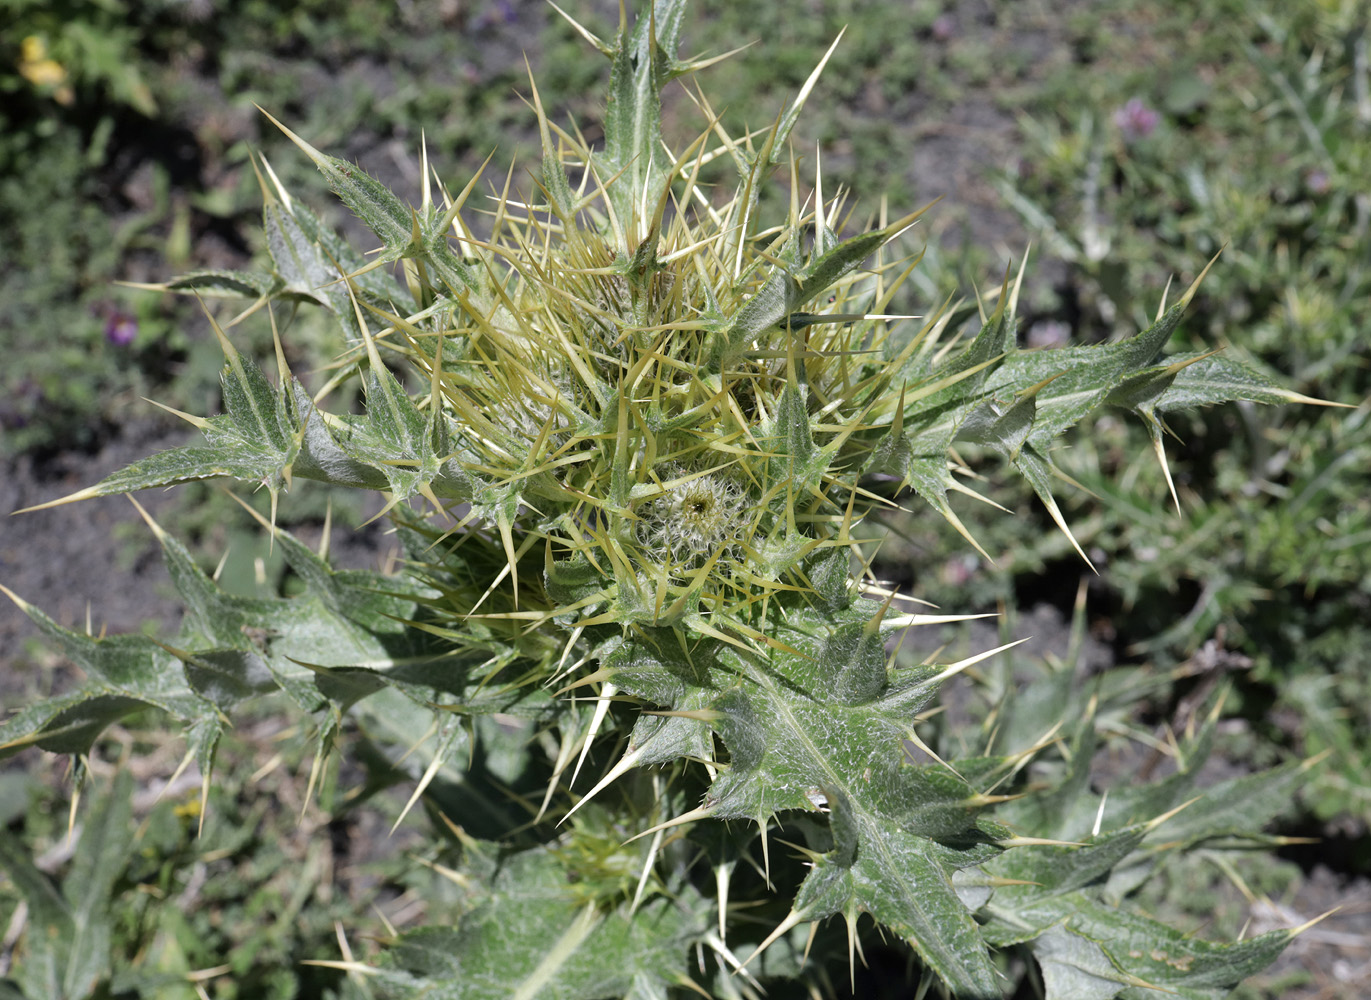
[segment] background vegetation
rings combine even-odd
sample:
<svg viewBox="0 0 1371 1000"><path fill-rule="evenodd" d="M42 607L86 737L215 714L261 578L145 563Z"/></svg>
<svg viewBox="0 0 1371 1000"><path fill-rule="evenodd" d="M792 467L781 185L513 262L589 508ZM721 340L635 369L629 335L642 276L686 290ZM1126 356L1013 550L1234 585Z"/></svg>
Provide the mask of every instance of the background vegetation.
<svg viewBox="0 0 1371 1000"><path fill-rule="evenodd" d="M988 484L1014 519L957 509L996 564L964 558L962 541L933 518L895 522L881 570L913 592L958 612L1055 603L1069 614L1083 576L1089 593L1080 625L1147 695L1120 729L1156 741L1224 675L1237 679L1219 754L1243 770L1331 750L1292 809L1283 832L1324 837L1321 857L1347 880L1371 871L1371 634L1371 448L1367 332L1371 304L1371 96L1367 12L1354 0L1204 0L1185 9L1155 0L1083 4L828 2L789 5L699 4L687 51L724 50L738 36L765 40L765 58L741 55L709 72L716 106L774 107L800 84L839 29L848 26L796 148L823 148L826 178L902 207L944 194L919 282L927 295L988 289L1033 240L1021 335L1031 343L1101 342L1145 327L1172 275L1184 285L1222 248L1176 339L1192 350L1216 343L1308 395L1354 404L1354 410L1225 407L1184 418L1168 448L1180 514L1140 427L1104 419L1057 457L1084 489L1063 498L1077 537L1101 573L1090 576L1029 492ZM94 447L153 398L196 412L210 412L221 356L194 304L113 284L159 280L187 268L242 266L253 258L260 201L247 156L260 149L293 190L320 190L314 169L265 126L251 104L263 105L312 142L397 183L415 176L419 129L456 176L490 154L531 163L536 144L521 51L535 61L544 101L593 131L601 66L563 23L532 3L423 4L7 0L0 57L0 335L7 350L0 382L1 446L12 458ZM317 813L260 811L264 786L289 804L309 777L300 736L268 720L229 752L204 835L196 837L193 788L141 808L123 777L82 806L84 821L128 831L103 848L117 875L86 890L126 968L188 996L319 996L342 976L298 961L339 954L335 923L354 928L369 905L402 924L415 882L438 894L443 883L386 846L364 816L386 773L328 774ZM1298 847L1242 871L1180 870L1158 884L1156 906L1241 925L1253 911L1234 884L1279 906L1317 878ZM67 784L30 760L0 774L0 820L65 893L94 861L63 853ZM211 569L233 539L227 575L243 593L272 593L285 579L272 552L215 492L189 494L167 525L200 538ZM1250 990L1288 997L1297 986L1358 994L1371 955L1350 949L1343 983L1325 969L1286 967ZM103 748L109 764L155 751L155 719ZM337 344L296 331L292 366L324 372ZM35 667L33 687L60 682L62 666L36 652L11 659ZM12 925L19 898L0 882L0 927ZM327 499L321 495L289 516L318 519ZM240 963L187 986L186 973L218 966ZM240 329L264 348L270 331L247 323Z"/></svg>

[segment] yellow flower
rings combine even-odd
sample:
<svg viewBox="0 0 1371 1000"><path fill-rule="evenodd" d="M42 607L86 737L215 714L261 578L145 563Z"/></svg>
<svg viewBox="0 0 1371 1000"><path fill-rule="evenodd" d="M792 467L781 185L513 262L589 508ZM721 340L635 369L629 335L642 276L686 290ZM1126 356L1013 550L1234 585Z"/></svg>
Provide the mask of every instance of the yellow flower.
<svg viewBox="0 0 1371 1000"><path fill-rule="evenodd" d="M21 59L25 62L37 62L46 58L47 52L44 39L36 35L29 35L21 42Z"/></svg>
<svg viewBox="0 0 1371 1000"><path fill-rule="evenodd" d="M19 72L36 87L51 91L51 96L61 104L68 105L74 100L74 92L66 83L68 72L58 61L48 57L45 40L39 36L30 35L21 42L21 56L18 66Z"/></svg>

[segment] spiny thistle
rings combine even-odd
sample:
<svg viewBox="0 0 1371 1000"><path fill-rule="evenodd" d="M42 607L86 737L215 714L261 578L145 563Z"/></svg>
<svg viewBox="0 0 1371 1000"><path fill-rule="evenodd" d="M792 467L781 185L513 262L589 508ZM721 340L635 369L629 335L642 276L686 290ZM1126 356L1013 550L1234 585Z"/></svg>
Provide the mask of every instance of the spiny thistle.
<svg viewBox="0 0 1371 1000"><path fill-rule="evenodd" d="M1099 829L1070 842L1026 835L1049 824L1019 808L1019 832L985 815L1006 797L997 790L1052 740L947 764L911 765L904 747L941 681L998 650L943 667L893 668L885 645L897 629L948 617L889 613L893 596L851 571L868 560L858 525L907 486L971 540L947 499L965 466L953 445L997 453L1023 474L1065 532L1052 492L1051 446L1062 433L1105 405L1137 412L1161 442L1162 411L1237 398L1277 403L1302 399L1211 353L1158 359L1196 285L1133 340L1096 347L1024 353L1014 341L1018 280L1005 282L992 309L935 308L919 318L892 313L918 258L898 259L892 246L922 213L857 228L841 197L826 200L818 161L806 199L790 134L828 56L769 129L733 134L700 91L690 93L706 124L694 142L674 148L661 135L661 89L715 61L676 57L685 0L661 0L611 42L575 28L612 63L603 147L549 121L533 87L543 160L527 196L498 184L478 226L472 208L478 177L453 194L427 165L417 207L281 126L382 244L371 262L330 231L261 164L271 269L247 274L195 273L161 286L175 291L253 296L256 307L311 302L333 313L352 345L335 378L364 377L365 415L325 414L289 374L279 349L276 387L217 330L226 355L223 415L193 419L208 444L159 454L60 502L227 474L280 494L297 477L383 491L411 561L398 578L336 573L282 531L275 534L307 591L296 600L246 602L220 593L171 538L161 539L190 610L186 635L168 647L132 639L116 650L45 624L100 682L72 701L22 714L0 727L3 744L82 750L106 722L149 700L190 721L192 745L208 775L223 715L249 693L279 685L320 721L320 750L330 749L345 710L413 740L410 718L437 739L415 797L477 737L473 720L496 713L533 721L551 740L545 810L568 821L547 855L490 879L545 879L554 867L602 873L570 898L646 935L630 917L641 904L674 919L622 985L560 995L665 995L663 982L690 982L681 957L693 942L738 965L725 943L733 868L752 836L729 831L724 850L700 847L716 874L712 903L687 883L687 860L666 872L664 836L699 836L709 820L747 819L762 836L764 880L772 876L768 831L778 817L822 812L793 905L758 950L800 925L841 914L853 941L862 912L900 937L959 996L995 996L1002 984L989 947L1039 941L1055 957L1063 946L1058 896L1008 888L1071 867L1050 853L1113 837L1088 855L1091 880L1123 861L1176 799L1176 788L1117 820L1129 840ZM607 841L602 818L587 828L583 806L633 768L685 760L703 763L708 785L694 807L658 776L650 808L611 834L649 838L634 855L586 859ZM1288 938L1281 933L1231 959L1215 958L1194 990L1182 967L1119 975L1117 992L1158 983L1190 997L1261 967ZM640 707L622 756L574 806L557 805L622 699ZM402 949L379 981L397 995L444 978ZM777 223L764 219L761 189L776 169L788 169L789 208ZM413 399L387 365L404 365L424 389ZM470 937L450 946L463 962L483 961ZM1098 964L1137 965L1112 943ZM123 678L155 676L165 689L154 694Z"/></svg>

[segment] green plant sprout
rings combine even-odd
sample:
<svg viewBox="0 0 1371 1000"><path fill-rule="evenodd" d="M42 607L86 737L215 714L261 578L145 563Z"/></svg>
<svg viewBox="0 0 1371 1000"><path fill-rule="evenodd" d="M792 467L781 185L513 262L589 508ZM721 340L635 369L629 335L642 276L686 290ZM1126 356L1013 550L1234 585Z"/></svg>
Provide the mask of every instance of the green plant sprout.
<svg viewBox="0 0 1371 1000"><path fill-rule="evenodd" d="M695 140L676 148L662 135L660 92L720 59L677 56L685 0L661 0L606 41L562 14L612 63L602 145L550 121L531 83L543 157L524 194L510 175L482 202L476 176L453 194L425 158L417 206L281 126L381 243L370 259L327 228L259 163L271 264L261 272L197 272L165 284L172 291L252 297L254 312L308 303L332 312L353 346L314 399L287 370L278 331L275 385L214 325L226 358L221 416L189 417L206 443L157 454L54 504L226 475L270 492L273 513L262 521L303 586L290 600L225 595L152 520L188 615L174 640L75 634L10 594L88 677L78 690L23 709L0 725L0 756L31 745L80 757L111 722L151 704L179 719L207 783L228 716L250 697L280 688L316 721L321 762L354 723L415 771L414 797L434 818L439 855L464 899L445 919L393 936L377 962L339 961L358 997L759 996L763 980L823 990L834 954L855 966L882 938L909 946L914 982L960 997L999 997L1012 986L1011 952L1032 954L1048 997L1216 997L1272 961L1295 932L1277 931L1231 945L1205 942L1128 909L1126 895L1156 855L1221 838L1250 840L1290 797L1302 765L1194 792L1219 714L1218 703L1182 738L1175 775L1100 797L1088 785L1099 694L1073 688L1069 670L1044 681L1058 697L1019 698L1005 685L976 755L943 760L915 732L941 683L1009 647L942 664L895 667L888 645L902 629L968 617L901 612L870 570L874 530L861 527L907 487L976 546L950 503L978 454L997 454L1025 478L1070 538L1054 497L1053 442L1105 406L1141 416L1160 458L1164 412L1230 400L1311 402L1210 351L1161 357L1200 279L1134 338L1096 347L1024 352L1014 342L1019 278L1006 278L993 303L944 303L919 318L897 314L897 297L919 258L900 259L895 246L923 212L860 226L842 196L827 198L816 162L810 198L789 138L828 56L768 128L731 132L700 89L688 91L705 124ZM406 558L394 575L337 570L274 524L277 500L299 478L380 491ZM344 378L364 381L365 413L327 413L319 402ZM759 194L777 169L789 186L785 216L764 219ZM62 957L35 934L29 959Z"/></svg>

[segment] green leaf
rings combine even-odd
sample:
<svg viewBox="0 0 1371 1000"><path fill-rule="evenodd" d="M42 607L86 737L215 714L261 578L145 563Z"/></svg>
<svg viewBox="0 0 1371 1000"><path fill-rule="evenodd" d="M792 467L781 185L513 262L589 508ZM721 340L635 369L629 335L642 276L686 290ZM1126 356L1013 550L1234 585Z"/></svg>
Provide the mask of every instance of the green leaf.
<svg viewBox="0 0 1371 1000"><path fill-rule="evenodd" d="M944 455L930 456L909 455L906 449L898 447L890 452L893 458L906 457L906 464L901 471L906 483L949 523L986 559L990 560L989 556L974 539L947 500L947 492L956 485L948 467L948 461Z"/></svg>
<svg viewBox="0 0 1371 1000"><path fill-rule="evenodd" d="M1037 396L1037 418L1029 441L1044 450L1053 440L1101 405L1124 377L1138 370L1152 365L1179 322L1188 302L1183 300L1172 307L1149 328L1130 339L1114 344L1040 352L1035 357L1052 366L1061 374ZM1004 372L1005 377L1020 374L1016 371ZM1044 378L1056 372L1043 372Z"/></svg>
<svg viewBox="0 0 1371 1000"><path fill-rule="evenodd" d="M28 905L29 930L25 940L25 952L18 969L20 994L35 1000L39 997L60 1000L64 995L64 985L71 958L69 950L74 934L74 923L69 905L53 882L35 866L22 849L19 837L0 837L0 864L14 888Z"/></svg>
<svg viewBox="0 0 1371 1000"><path fill-rule="evenodd" d="M791 314L826 291L835 283L858 267L874 253L906 230L920 213L915 213L882 229L851 237L819 255L806 267L793 274L779 271L740 308L729 327L721 357L711 364L725 365L766 331L780 327Z"/></svg>
<svg viewBox="0 0 1371 1000"><path fill-rule="evenodd" d="M176 292L193 292L202 296L215 297L219 296L230 297L267 298L282 288L282 283L277 276L265 272L250 271L200 270L181 275L157 287Z"/></svg>
<svg viewBox="0 0 1371 1000"><path fill-rule="evenodd" d="M141 699L104 693L99 687L91 685L26 706L0 724L0 760L14 755L32 745L53 753L85 754L106 727L148 706Z"/></svg>
<svg viewBox="0 0 1371 1000"><path fill-rule="evenodd" d="M1034 883L1027 886L1012 886L996 892L997 906L1026 905L1036 900L1075 891L1104 878L1141 844L1148 831L1146 824L1136 824L1130 827L1105 833L1081 846L1032 845L1019 847L997 858L988 867L1002 877Z"/></svg>
<svg viewBox="0 0 1371 1000"><path fill-rule="evenodd" d="M320 152L269 115L270 119L309 156L334 192L360 220L380 238L393 260L411 246L412 228L412 212L385 186L354 164Z"/></svg>
<svg viewBox="0 0 1371 1000"><path fill-rule="evenodd" d="M1002 989L978 925L952 885L953 868L934 842L899 826L897 816L862 815L860 810L834 808L830 820L839 849L818 859L797 894L793 912L805 920L817 920L839 913L853 923L863 911L912 945L923 960L958 994L981 997L996 996ZM841 793L831 794L829 805L842 801Z"/></svg>
<svg viewBox="0 0 1371 1000"><path fill-rule="evenodd" d="M414 581L359 571L335 571L287 533L278 531L274 540L306 587L292 599L256 599L227 594L203 573L183 545L150 522L158 537L172 580L187 607L181 635L166 645L139 634L94 638L58 626L42 612L10 595L64 654L86 673L88 680L78 691L29 705L0 724L0 760L33 744L54 752L85 753L108 725L149 706L165 710L184 723L203 770L209 773L220 730L217 709L230 710L245 699L280 687L308 712L330 705L343 709L389 685L430 712L435 703L451 703L455 695L463 710L488 711L508 710L511 700L500 687L470 676L468 667L487 660L489 654L439 642L409 625L417 610L416 597L431 593Z"/></svg>
<svg viewBox="0 0 1371 1000"><path fill-rule="evenodd" d="M838 912L852 918L864 910L905 939L954 989L985 996L1000 988L975 921L952 886L953 871L988 857L966 849L977 845L993 854L992 837L976 825L981 803L968 783L944 768L913 767L906 759L902 742L914 713L933 695L925 673L894 679L887 675L884 632L875 625L878 607L864 602L828 614L795 607L767 631L772 644L764 657L725 646L714 659L665 653L667 645L626 644L605 664L621 689L685 714L697 726L708 724L728 748L728 766L714 778L703 809L717 819L747 819L762 825L786 810L810 812L827 803L835 841L849 846L817 859L794 904L795 919L818 920ZM626 760L663 759L652 744L636 739ZM676 731L661 731L669 747L690 743Z"/></svg>
<svg viewBox="0 0 1371 1000"><path fill-rule="evenodd" d="M216 327L227 360L220 378L225 412L216 418L196 421L208 444L168 450L133 464L74 494L30 509L34 510L88 498L121 493L225 475L263 485L275 496L287 484L304 435L298 432L297 414L291 396L298 405L304 393L293 381L275 389L254 362L241 356Z"/></svg>
<svg viewBox="0 0 1371 1000"><path fill-rule="evenodd" d="M645 232L649 219L640 217L640 205L656 206L668 174L661 132L661 88L679 69L675 57L686 0L657 0L651 11L640 14L630 36L626 24L620 25L611 57L611 73L604 119L605 137L603 160L609 175L618 178L609 190L609 198L623 226L638 223L626 232L631 245L637 242L639 225ZM632 245L620 248L626 255L631 253Z"/></svg>
<svg viewBox="0 0 1371 1000"><path fill-rule="evenodd" d="M704 936L708 923L706 902L687 886L674 900L656 896L633 912L625 903L608 912L580 903L567 890L568 873L550 852L537 850L514 855L500 867L484 900L455 927L430 926L401 936L388 951L378 980L386 997L424 997L428 1000L590 1000L621 996L666 997L668 987L685 982L693 944Z"/></svg>
<svg viewBox="0 0 1371 1000"><path fill-rule="evenodd" d="M256 653L232 649L201 651L185 655L184 669L188 681L193 688L222 711L229 711L250 698L276 689L276 683L269 669Z"/></svg>
<svg viewBox="0 0 1371 1000"><path fill-rule="evenodd" d="M264 462L260 448L257 455L236 455L231 447L206 448L192 446L167 450L131 464L77 494L64 498L59 502L67 502L99 496L116 495L145 489L165 487L185 482L226 476L250 482L258 482L280 467L268 453Z"/></svg>
<svg viewBox="0 0 1371 1000"><path fill-rule="evenodd" d="M998 947L1029 942L1043 969L1049 997L1162 997L1147 984L1193 999L1224 996L1237 983L1268 965L1290 938L1286 932L1232 945L1203 942L1130 912L1121 902L1158 851L1179 850L1208 839L1253 836L1289 802L1303 767L1294 763L1269 774L1244 776L1197 791L1195 785L1213 741L1217 716L1211 711L1197 733L1177 749L1178 771L1150 784L1123 784L1098 797L1089 789L1089 762L1095 754L1095 719L1087 718L1079 727L1056 785L1047 792L1006 803L999 814L1024 835L1082 842L1081 846L1026 845L1007 851L984 866L991 875L1020 883L999 886L986 910L985 936ZM1048 694L1069 714L1071 700L1085 697L1088 692L1050 693L1059 686L1049 686ZM1003 725L1013 727L1019 695L1005 700ZM1163 823L1155 822L1178 806L1184 806ZM1092 704L1102 695L1090 692Z"/></svg>
<svg viewBox="0 0 1371 1000"><path fill-rule="evenodd" d="M296 216L277 201L269 200L264 209L264 224L268 247L281 280L280 293L285 296L314 302L331 310L352 342L360 341L361 333L354 308L338 262L324 251L319 241L308 233L298 222ZM349 261L359 270L362 261Z"/></svg>
<svg viewBox="0 0 1371 1000"><path fill-rule="evenodd" d="M306 711L316 711L328 702L344 707L393 680L388 672L403 662L411 670L443 654L430 655L422 634L405 626L417 607L404 581L358 571L337 573L286 532L276 531L275 540L306 588L292 599L256 599L227 594L202 572L181 542L157 529L171 578L186 605L186 649L177 651L207 696L230 701L267 689L262 669ZM406 671L398 671L393 682L402 683ZM426 690L417 696L428 702L433 692Z"/></svg>
<svg viewBox="0 0 1371 1000"><path fill-rule="evenodd" d="M157 642L142 635L119 635L97 638L63 628L38 609L4 590L63 654L85 673L87 680L76 692L30 704L0 724L0 759L13 755L32 743L52 752L85 753L106 726L134 712L148 707L161 709L180 719L191 719L212 713L212 706L193 691L174 662Z"/></svg>
<svg viewBox="0 0 1371 1000"><path fill-rule="evenodd" d="M381 308L394 308L396 303L412 303L412 296L396 281L390 269L369 267L370 260L324 222L312 209L293 198L288 207L289 222L301 234L291 239L297 244L303 239L307 257L320 259L311 261L310 267L321 267L325 261L348 275L360 298ZM329 299L335 305L348 300L346 288L338 287L337 291L341 297ZM323 294L333 296L332 289L320 289ZM269 195L266 200L269 206L274 201ZM353 312L349 302L348 313Z"/></svg>
<svg viewBox="0 0 1371 1000"><path fill-rule="evenodd" d="M250 361L243 360L242 369L256 374L240 381L232 367L226 367L222 380L235 382L235 410L199 422L210 445L170 449L134 463L79 492L29 509L36 510L89 498L168 486L183 482L226 476L279 490L295 476L353 488L391 490L405 498L427 483L436 496L465 501L473 498L479 483L455 456L444 451L448 439L446 417L426 424L423 433L417 433L413 403L394 397L394 376L388 389L375 378L371 388L379 400L396 403L389 412L374 411L366 417L334 416L325 421L301 385L291 378L285 403ZM279 443L292 425L294 429L285 445ZM406 449L396 456L391 448Z"/></svg>
<svg viewBox="0 0 1371 1000"><path fill-rule="evenodd" d="M131 806L133 780L129 771L120 770L112 787L97 799L84 817L71 865L60 893L20 850L18 841L10 837L0 838L0 863L29 906L28 926L17 972L19 985L26 996L68 1000L88 998L112 970L110 909L113 887L124 871L133 837Z"/></svg>
<svg viewBox="0 0 1371 1000"><path fill-rule="evenodd" d="M345 447L348 452L371 468L381 471L387 481L387 488L397 500L407 499L426 488L442 474L449 449L446 433L447 425L443 419L427 419L418 410L393 374L377 359L372 365L366 384L367 422L363 431L360 427Z"/></svg>
<svg viewBox="0 0 1371 1000"><path fill-rule="evenodd" d="M339 311L337 301L340 297L344 307L347 302L346 289L337 286L341 276L338 266L324 255L318 242L306 235L293 216L278 202L269 202L264 208L264 223L269 251L283 282L283 291L308 298Z"/></svg>
<svg viewBox="0 0 1371 1000"><path fill-rule="evenodd" d="M1100 956L1119 979L1119 993L1127 984L1129 1000L1162 1000L1166 997L1180 997L1186 1000L1223 1000L1238 983L1272 964L1293 937L1290 931L1275 931L1232 944L1219 944L1208 942L1122 908L1105 906L1079 893L1058 898L1051 909L1051 920L1045 911L1038 916L1050 924L1062 924L1067 933L1095 946L1094 950L1080 946L1072 947L1059 936L1049 933L1047 948L1050 962L1071 962L1097 980L1105 980Z"/></svg>
<svg viewBox="0 0 1371 1000"><path fill-rule="evenodd" d="M1110 1000L1132 984L1131 977L1114 967L1105 951L1096 943L1071 932L1061 925L1043 932L1033 943L1033 953L1041 969L1046 997L1052 1000Z"/></svg>
<svg viewBox="0 0 1371 1000"><path fill-rule="evenodd" d="M474 271L460 260L447 243L446 233L436 229L433 223L442 218L441 214L429 212L421 219L415 210L408 207L388 188L356 165L321 152L268 114L268 118L314 162L332 189L354 214L380 238L384 248L379 259L386 261L415 258L433 267L440 277L468 289L478 289L479 281Z"/></svg>
<svg viewBox="0 0 1371 1000"><path fill-rule="evenodd" d="M962 423L957 434L960 438L990 447L1001 454L1012 459L1016 457L1032 427L1036 412L1036 405L1033 395L1025 394L1006 404L998 400L988 400L972 411Z"/></svg>
<svg viewBox="0 0 1371 1000"><path fill-rule="evenodd" d="M70 942L71 960L66 977L66 993L70 996L84 996L90 993L97 982L108 976L111 970L111 905L114 887L126 868L134 837L132 814L133 775L121 768L109 790L99 798L84 819L81 836L72 860L72 867L63 884L64 894L71 908L74 934Z"/></svg>
<svg viewBox="0 0 1371 1000"><path fill-rule="evenodd" d="M1252 835L1293 807L1298 790L1304 782L1308 768L1302 762L1292 762L1281 767L1224 781L1199 791L1197 800L1157 828L1148 838L1149 843L1165 844L1173 848L1188 846L1216 837Z"/></svg>
<svg viewBox="0 0 1371 1000"><path fill-rule="evenodd" d="M943 458L964 421L980 404L988 386L995 393L998 375L1013 338L1014 322L1008 311L1009 287L1002 288L996 311L985 321L975 337L967 346L930 371L922 373L918 389L902 414L906 433L910 435L918 456ZM1004 388L1015 394L1028 386L1007 383Z"/></svg>
<svg viewBox="0 0 1371 1000"><path fill-rule="evenodd" d="M1003 805L997 813L1000 818L1023 834L1069 841L1090 836L1095 816L1087 814L1097 800L1089 794L1093 757L1098 743L1094 716L1084 718L1070 744L1070 752L1063 772L1053 788ZM1073 680L1070 673L1062 670L1061 675L1068 684L1052 684L1041 681L1012 697L1014 702L1031 699L1024 696L1040 687L1050 696L1056 694L1059 701L1038 700L1048 718L1031 719L1029 723L1047 721L1047 725L1038 725L1021 730L1031 734L1035 742L1052 729L1063 715L1070 717L1072 710L1069 693L1062 691ZM1005 729L1015 725L1015 715L1033 716L1032 707L1026 712L1001 704L1006 716Z"/></svg>
<svg viewBox="0 0 1371 1000"><path fill-rule="evenodd" d="M829 453L819 453L814 444L804 394L799 386L788 382L781 395L771 427L764 434L770 454L774 455L772 481L789 483L796 497L817 490L828 465Z"/></svg>
<svg viewBox="0 0 1371 1000"><path fill-rule="evenodd" d="M1229 358L1217 355L1207 357L1201 356L1177 372L1169 387L1155 402L1157 410L1179 409L1239 400L1279 405L1295 402L1314 403L1318 401L1278 386L1257 372ZM1189 360L1193 356L1182 354L1166 359L1174 364Z"/></svg>
<svg viewBox="0 0 1371 1000"><path fill-rule="evenodd" d="M1014 466L1024 477L1046 508L1050 516L1072 544L1084 562L1091 564L1070 530L1053 494L1052 485L1054 480L1053 467L1050 462L1037 451L1035 447L1029 445L1022 448L1014 458Z"/></svg>

